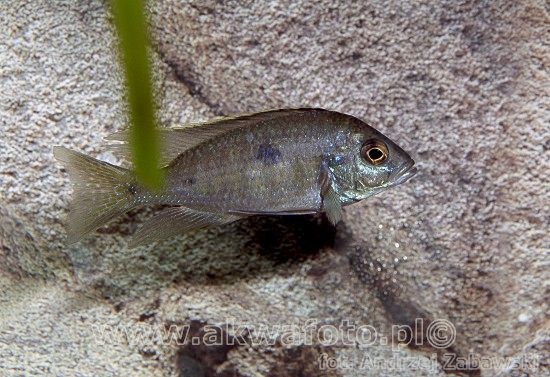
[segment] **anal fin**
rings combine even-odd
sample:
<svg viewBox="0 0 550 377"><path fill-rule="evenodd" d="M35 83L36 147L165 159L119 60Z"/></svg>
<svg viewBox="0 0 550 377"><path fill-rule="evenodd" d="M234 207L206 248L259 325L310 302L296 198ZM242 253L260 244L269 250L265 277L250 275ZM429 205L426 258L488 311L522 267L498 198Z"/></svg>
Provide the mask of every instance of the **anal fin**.
<svg viewBox="0 0 550 377"><path fill-rule="evenodd" d="M189 231L207 227L220 225L238 220L242 216L238 216L227 214L219 214L199 211L187 208L182 206L166 208L147 221L138 229L129 245L132 248L149 243L165 240L167 238L185 233Z"/></svg>

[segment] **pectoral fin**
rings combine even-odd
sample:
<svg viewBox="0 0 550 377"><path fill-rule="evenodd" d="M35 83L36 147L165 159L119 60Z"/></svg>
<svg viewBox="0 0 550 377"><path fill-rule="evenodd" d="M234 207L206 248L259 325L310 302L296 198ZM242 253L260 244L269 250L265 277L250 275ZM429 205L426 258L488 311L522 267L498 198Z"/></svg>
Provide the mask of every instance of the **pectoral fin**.
<svg viewBox="0 0 550 377"><path fill-rule="evenodd" d="M190 209L186 207L178 206L180 207L171 207L164 210L146 222L135 234L129 246L131 248L157 241L161 241L172 236L179 235L189 231L212 226L217 226L237 220L242 217L233 215L209 213Z"/></svg>
<svg viewBox="0 0 550 377"><path fill-rule="evenodd" d="M342 206L338 195L331 186L326 191L322 198L323 211L325 211L330 222L335 226L342 218Z"/></svg>
<svg viewBox="0 0 550 377"><path fill-rule="evenodd" d="M338 195L332 185L333 181L332 176L327 164L324 160L321 165L319 180L319 182L321 189L320 193L322 200L322 209L326 214L330 222L335 226L342 218L342 205Z"/></svg>

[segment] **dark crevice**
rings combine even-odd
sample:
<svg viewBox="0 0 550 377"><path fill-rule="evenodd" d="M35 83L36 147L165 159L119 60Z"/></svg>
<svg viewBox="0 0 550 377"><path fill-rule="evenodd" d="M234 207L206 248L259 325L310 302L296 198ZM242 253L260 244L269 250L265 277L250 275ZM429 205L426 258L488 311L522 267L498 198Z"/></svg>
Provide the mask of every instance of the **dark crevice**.
<svg viewBox="0 0 550 377"><path fill-rule="evenodd" d="M239 348L246 347L250 353L262 352L262 346L253 344L253 340L249 336L248 330L231 334L225 330L223 325L210 325L202 321L192 320L187 323L165 323L166 330L179 326L186 329L184 337L177 340L184 344L178 349L175 359L175 369L179 376L192 377L239 377L243 376L238 367L230 357L231 351ZM319 369L323 362L329 360L337 360L333 347L300 345L293 347L284 346L279 342L275 342L273 346L266 352L270 355L269 370L264 376L273 377L293 376L300 377L312 377L322 375L328 377L340 377L338 371L334 368ZM151 357L147 353L144 357Z"/></svg>
<svg viewBox="0 0 550 377"><path fill-rule="evenodd" d="M481 371L477 365L473 364L461 365L462 360L468 360L464 352L454 347L454 339L448 343L448 339L440 338L436 339L430 338L427 330L435 320L419 303L415 302L410 293L406 292L398 280L397 269L389 263L385 264L372 254L366 245L353 248L348 257L351 268L362 283L371 288L378 298L387 315L388 320L393 328L399 328L401 339L395 338L394 342L406 344L412 350L419 351L425 354L435 354L438 362L442 367L443 372L450 375L471 376L481 376ZM442 342L442 346L432 344L430 340L434 341L438 340ZM451 336L450 332L440 334ZM442 324L440 328L444 329Z"/></svg>
<svg viewBox="0 0 550 377"><path fill-rule="evenodd" d="M177 81L184 85L188 90L190 95L209 108L215 116L225 115L222 105L211 99L204 92L203 86L196 77L199 76L188 66L184 66L183 62L179 62L175 61L169 57L158 47L156 51L162 61L169 67Z"/></svg>

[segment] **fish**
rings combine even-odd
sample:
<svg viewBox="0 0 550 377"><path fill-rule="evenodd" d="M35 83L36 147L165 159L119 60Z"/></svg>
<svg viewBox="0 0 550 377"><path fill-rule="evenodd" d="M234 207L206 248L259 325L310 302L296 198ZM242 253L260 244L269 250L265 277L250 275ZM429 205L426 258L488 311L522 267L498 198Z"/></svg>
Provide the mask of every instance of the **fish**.
<svg viewBox="0 0 550 377"><path fill-rule="evenodd" d="M56 159L66 168L73 186L73 196L67 221L67 243L74 243L115 218L138 207L160 205L164 208L143 224L135 233L129 246L134 247L163 240L192 230L225 224L253 215L291 215L325 213L331 223L336 224L342 219L343 207L360 201L408 181L417 171L414 160L394 142L365 122L351 115L319 108L298 108L273 110L239 116L218 118L211 121L176 127L159 127L158 131L162 145L161 164L165 178L164 187L159 191L152 191L139 184L131 169L111 164L61 146L54 147L53 152ZM129 160L128 131L124 129L106 138L113 143L109 147L118 155Z"/></svg>

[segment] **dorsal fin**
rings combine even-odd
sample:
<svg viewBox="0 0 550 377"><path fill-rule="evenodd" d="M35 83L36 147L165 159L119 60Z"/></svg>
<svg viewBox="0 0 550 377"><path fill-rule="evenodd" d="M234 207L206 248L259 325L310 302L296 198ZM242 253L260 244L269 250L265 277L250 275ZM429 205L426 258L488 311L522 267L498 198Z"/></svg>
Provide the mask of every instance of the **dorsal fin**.
<svg viewBox="0 0 550 377"><path fill-rule="evenodd" d="M301 108L299 109L287 109L271 110L252 114L248 114L230 117L219 117L207 122L195 123L191 123L184 126L176 127L159 128L159 132L161 144L161 165L167 165L181 153L200 144L205 141L230 131L240 128L249 126L276 119L280 119L292 115L304 114L313 110L326 111L322 109ZM118 144L111 144L107 146L119 157L125 160L129 161L128 130L124 130L115 133L107 137L105 140L123 142Z"/></svg>

